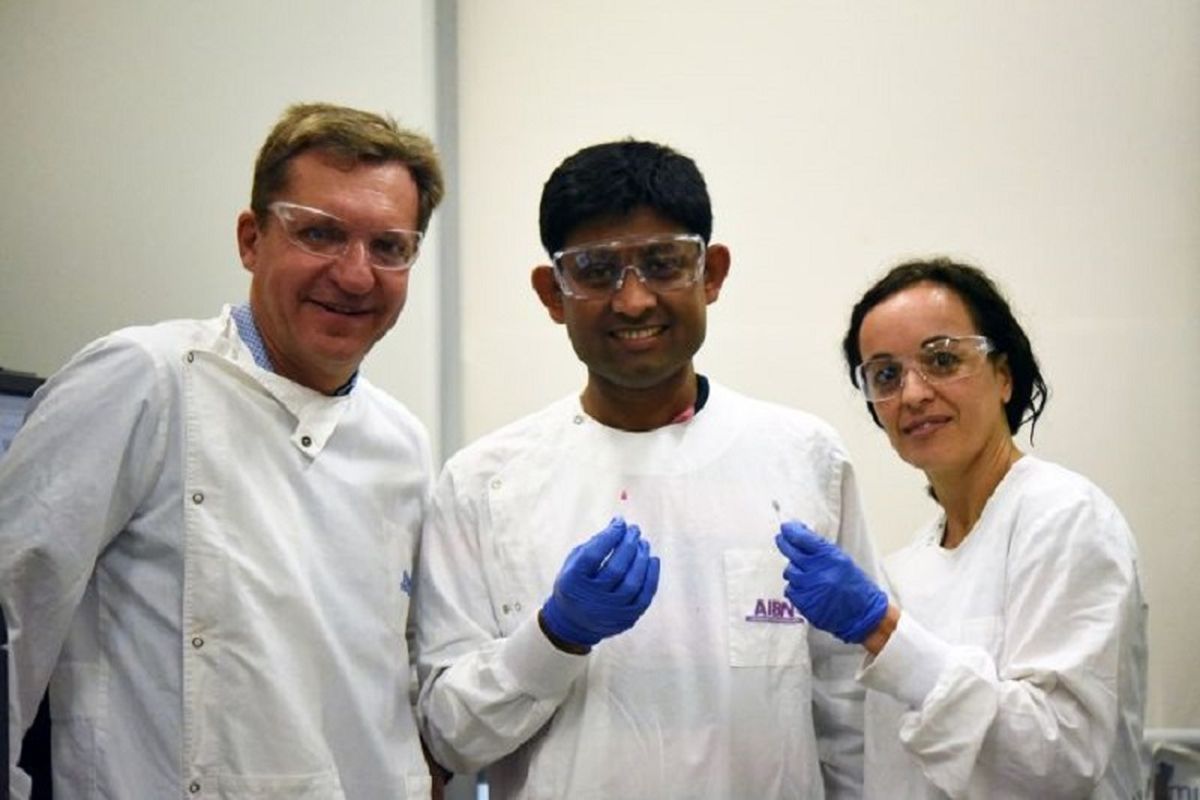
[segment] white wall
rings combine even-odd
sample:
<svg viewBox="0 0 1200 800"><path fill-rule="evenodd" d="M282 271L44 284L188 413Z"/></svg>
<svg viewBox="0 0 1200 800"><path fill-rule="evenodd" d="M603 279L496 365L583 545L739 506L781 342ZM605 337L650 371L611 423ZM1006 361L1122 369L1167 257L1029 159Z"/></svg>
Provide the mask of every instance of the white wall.
<svg viewBox="0 0 1200 800"><path fill-rule="evenodd" d="M222 304L246 299L249 282L235 248L235 217L249 202L253 163L260 145L286 104L321 99L392 114L402 123L435 135L434 0L358 0L352 3L287 0L189 2L42 0L0 3L0 176L0 366L49 374L88 340L120 326L172 317L214 316ZM371 353L365 368L372 380L402 399L438 434L437 325L438 227L435 215L431 237L413 274L408 305L395 329Z"/></svg>
<svg viewBox="0 0 1200 800"><path fill-rule="evenodd" d="M700 370L749 393L815 411L841 429L859 465L870 520L882 552L894 551L931 512L919 473L898 461L843 377L837 348L850 307L872 279L901 257L947 252L985 267L1006 287L1039 352L1054 395L1037 433L1035 452L1090 475L1120 503L1138 536L1151 615L1151 726L1200 726L1200 630L1193 611L1200 559L1200 493L1193 488L1200 471L1200 324L1200 4L1174 1L1076 0L1069 2L760 2L511 0L459 4L459 60L464 429L470 439L582 385L583 377L563 330L549 322L528 286L528 268L543 259L536 234L540 186L561 159L581 146L628 135L665 141L695 157L708 179L715 209L715 238L732 246L734 268L721 299L710 311L709 340L698 361Z"/></svg>
<svg viewBox="0 0 1200 800"><path fill-rule="evenodd" d="M698 159L715 200L716 236L734 249L734 272L713 312L700 369L749 393L814 410L842 430L858 462L879 549L894 550L929 512L918 474L897 461L842 377L836 350L848 308L873 277L899 257L945 251L981 263L1007 287L1039 350L1055 392L1035 450L1090 475L1119 501L1138 534L1152 613L1152 725L1200 726L1200 696L1194 677L1200 642L1190 603L1200 562L1199 428L1191 418L1200 404L1200 101L1200 4L1178 0L984 3L980 0L846 4L765 0L753 4L692 0L585 2L473 1L459 4L460 201L463 286L461 367L465 438L472 438L582 385L582 374L562 330L548 321L527 285L528 268L540 260L535 220L540 186L558 161L581 146L629 134L668 141ZM234 217L248 203L253 155L280 110L291 101L321 98L388 112L436 136L434 0L257 0L253 3L41 0L0 5L0 365L50 373L84 342L115 327L173 316L205 316L247 292L234 245ZM438 220L432 236L415 273L408 309L367 363L372 379L406 401L438 437L438 408L454 408L454 398L438 397Z"/></svg>

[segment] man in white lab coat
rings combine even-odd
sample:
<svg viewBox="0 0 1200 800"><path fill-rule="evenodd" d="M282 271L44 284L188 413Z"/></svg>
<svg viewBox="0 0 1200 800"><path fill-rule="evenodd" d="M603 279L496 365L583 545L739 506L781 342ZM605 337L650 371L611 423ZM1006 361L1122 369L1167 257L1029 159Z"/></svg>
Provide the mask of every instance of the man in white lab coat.
<svg viewBox="0 0 1200 800"><path fill-rule="evenodd" d="M13 684L9 699L11 741L19 741L49 683L56 797L428 798L432 787L415 728L407 666L406 625L414 555L432 478L427 432L408 410L359 375L360 361L398 319L423 232L444 191L441 170L431 142L382 116L322 103L288 108L258 153L250 208L236 220L242 265L252 274L249 302L225 308L217 318L122 329L86 346L40 390L25 424L0 465L0 599L10 627ZM17 798L29 791L13 753L10 771Z"/></svg>
<svg viewBox="0 0 1200 800"><path fill-rule="evenodd" d="M854 682L855 650L808 626L783 595L783 561L772 540L782 518L802 518L872 568L875 558L865 532L853 470L835 431L811 415L749 399L697 373L692 362L705 337L706 306L716 301L730 268L729 248L710 241L712 218L706 183L692 160L659 144L629 140L588 147L565 160L547 180L541 202L541 236L552 263L533 269L532 285L553 320L564 325L588 376L583 390L480 440L451 458L441 475L423 537L416 590L420 723L436 759L455 771L487 770L492 798L807 798L859 796L862 778L862 691Z"/></svg>

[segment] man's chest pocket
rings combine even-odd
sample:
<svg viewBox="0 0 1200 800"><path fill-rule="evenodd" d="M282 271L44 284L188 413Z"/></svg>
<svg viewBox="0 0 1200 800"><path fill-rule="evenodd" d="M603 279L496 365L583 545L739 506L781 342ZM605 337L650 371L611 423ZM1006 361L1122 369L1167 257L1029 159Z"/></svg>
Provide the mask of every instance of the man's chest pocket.
<svg viewBox="0 0 1200 800"><path fill-rule="evenodd" d="M786 563L782 555L772 550L730 549L724 551L724 567L727 613L729 663L731 667L767 667L807 665L809 661L807 638L808 622L783 594L785 582L782 576Z"/></svg>

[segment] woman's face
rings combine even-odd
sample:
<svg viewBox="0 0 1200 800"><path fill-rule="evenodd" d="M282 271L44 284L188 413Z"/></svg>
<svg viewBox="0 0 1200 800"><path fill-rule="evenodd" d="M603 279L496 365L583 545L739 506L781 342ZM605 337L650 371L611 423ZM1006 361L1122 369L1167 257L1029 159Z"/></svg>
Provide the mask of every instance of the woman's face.
<svg viewBox="0 0 1200 800"><path fill-rule="evenodd" d="M897 357L906 365L900 392L874 403L874 410L899 457L931 476L965 471L989 447L1012 440L1003 409L1012 392L1011 375L1004 359L987 359L977 373L954 381L930 384L913 367L913 357L929 342L938 338L979 335L966 305L956 292L940 284L922 281L885 299L865 316L859 334L859 346L863 361L880 357Z"/></svg>

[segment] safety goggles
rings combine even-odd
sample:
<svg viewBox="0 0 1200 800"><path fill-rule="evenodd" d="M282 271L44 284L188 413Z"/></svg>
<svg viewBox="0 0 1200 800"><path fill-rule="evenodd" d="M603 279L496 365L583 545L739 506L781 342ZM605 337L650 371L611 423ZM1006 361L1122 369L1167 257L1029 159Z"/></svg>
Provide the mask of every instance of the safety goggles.
<svg viewBox="0 0 1200 800"><path fill-rule="evenodd" d="M673 234L628 238L600 243L592 243L564 249L551 256L557 282L565 295L581 299L605 299L620 291L630 269L651 292L662 293L676 291L695 284L703 273L706 248L703 238L695 234Z"/></svg>
<svg viewBox="0 0 1200 800"><path fill-rule="evenodd" d="M869 402L887 401L901 392L907 372L913 370L929 385L945 384L971 377L978 373L987 359L988 354L995 350L993 343L986 336L942 336L924 343L916 354L908 357L880 356L865 361L854 370L855 383Z"/></svg>
<svg viewBox="0 0 1200 800"><path fill-rule="evenodd" d="M288 240L305 253L336 260L346 253L355 239L362 239L369 264L380 270L402 271L410 269L417 258L422 237L420 232L401 229L366 231L356 230L343 220L322 210L277 200L266 207L278 219Z"/></svg>

